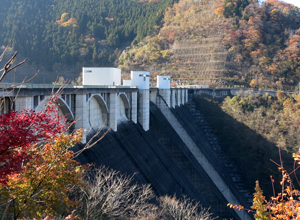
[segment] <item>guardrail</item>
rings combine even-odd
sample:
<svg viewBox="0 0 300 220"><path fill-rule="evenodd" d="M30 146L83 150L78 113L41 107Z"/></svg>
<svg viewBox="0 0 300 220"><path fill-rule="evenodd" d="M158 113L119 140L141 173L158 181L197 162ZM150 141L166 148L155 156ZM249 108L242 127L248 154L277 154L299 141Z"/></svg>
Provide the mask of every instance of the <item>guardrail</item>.
<svg viewBox="0 0 300 220"><path fill-rule="evenodd" d="M272 96L277 96L278 91L282 91L281 90L271 90L251 89L244 89L238 88L240 89L234 88L193 88L188 90L193 90L195 91L194 94L203 94L210 95L216 97L225 97L229 95L233 95L234 96L238 95L243 96L251 96L249 95L257 96L265 94L268 94ZM300 94L297 92L293 92L283 91L285 93L289 95L296 94Z"/></svg>
<svg viewBox="0 0 300 220"><path fill-rule="evenodd" d="M35 89L39 89L39 88L43 89L47 88L47 89L51 88L49 89L55 88L53 89L66 88L76 89L85 88L85 89L92 88L100 88L98 89L105 88L112 88L110 89L119 88L138 88L135 86L114 86L110 85L106 86L102 85L67 85L49 84L27 84L29 83L23 84L4 83L0 83L0 89L20 88Z"/></svg>

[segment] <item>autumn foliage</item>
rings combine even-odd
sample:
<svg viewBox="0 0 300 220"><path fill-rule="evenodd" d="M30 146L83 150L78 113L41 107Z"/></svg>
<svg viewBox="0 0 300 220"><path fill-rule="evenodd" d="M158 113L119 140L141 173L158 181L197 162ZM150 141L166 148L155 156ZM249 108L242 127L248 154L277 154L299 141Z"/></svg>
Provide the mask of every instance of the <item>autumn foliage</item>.
<svg viewBox="0 0 300 220"><path fill-rule="evenodd" d="M279 157L277 162L271 161L277 166L282 178L276 181L272 175L271 179L273 195L265 198L257 180L256 184L252 208L255 215L255 219L280 219L284 220L293 219L300 219L300 192L297 188L299 184L297 173L300 167L300 150L298 137L299 131L299 114L300 98L299 94L288 95L282 91L278 91L277 97L272 97L267 94L263 96L253 97L255 96L243 97L238 96L231 98L226 98L223 104L223 108L227 113L231 112L230 114L239 121L243 123L275 144L280 145L279 150ZM287 151L293 156L294 164L287 165L287 163L283 164L283 150ZM235 208L242 209L242 207L229 204L230 207ZM270 156L271 152L267 154Z"/></svg>
<svg viewBox="0 0 300 220"><path fill-rule="evenodd" d="M33 159L29 160L25 163L20 172L16 172L8 176L6 184L1 187L1 195L0 202L9 205L8 211L13 213L17 216L41 217L44 214L54 215L63 209L76 205L68 196L68 192L72 187L80 185L83 172L85 171L85 167L76 162L73 157L73 152L68 149L73 146L81 140L81 132L79 129L78 131L69 135L61 134L57 135L54 139L48 139L45 145L41 145L30 148L29 155L34 155Z"/></svg>
<svg viewBox="0 0 300 220"><path fill-rule="evenodd" d="M12 111L6 114L0 115L0 188L1 192L0 197L0 208L2 219L16 219L24 217L29 218L36 218L57 216L57 213L72 212L66 208L70 207L74 208L77 204L70 199L68 194L71 188L82 184L82 176L86 169L74 159L74 153L69 149L81 141L82 131L79 130L67 135L69 126L64 117L59 115L59 112L55 104L57 98L53 97L43 110L38 112L34 110L26 109L19 111Z"/></svg>
<svg viewBox="0 0 300 220"><path fill-rule="evenodd" d="M53 106L55 104L49 104L44 111L37 112L29 109L25 109L21 111L12 111L6 114L0 115L0 165L0 184L6 184L7 176L22 169L22 163L23 163L37 156L31 153L32 148L64 132L67 130L67 126L62 117L58 115L58 113Z"/></svg>
<svg viewBox="0 0 300 220"><path fill-rule="evenodd" d="M299 167L300 162L300 148L299 151L293 155L294 160L297 165L294 170L290 174L284 167L281 161L278 165L278 169L282 175L282 179L280 183L282 189L280 193L274 194L269 200L265 199L263 192L259 186L259 182L257 180L254 194L252 210L247 210L250 212L254 212L255 219L268 220L281 220L300 219L300 191L294 187L296 186L292 182L291 175L294 175L296 171ZM242 209L245 207L228 204L231 208ZM274 182L271 175L271 180L274 185Z"/></svg>

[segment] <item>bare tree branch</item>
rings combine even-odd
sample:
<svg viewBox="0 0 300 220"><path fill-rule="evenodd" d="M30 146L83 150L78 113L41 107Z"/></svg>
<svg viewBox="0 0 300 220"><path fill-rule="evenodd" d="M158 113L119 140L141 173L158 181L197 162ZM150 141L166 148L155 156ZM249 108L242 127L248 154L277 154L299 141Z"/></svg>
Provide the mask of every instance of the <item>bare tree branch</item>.
<svg viewBox="0 0 300 220"><path fill-rule="evenodd" d="M11 43L11 39L8 44L4 50L0 57L0 62L1 62L6 52L6 51L10 45Z"/></svg>
<svg viewBox="0 0 300 220"><path fill-rule="evenodd" d="M6 75L11 71L17 67L21 65L26 62L27 59L25 59L19 63L12 67L12 65L15 61L17 59L15 59L17 55L17 50L14 54L4 66L0 71L1 73L2 71L2 74L0 78L0 83ZM5 54L7 50L11 43L11 41L10 41L4 50L0 57L0 63L4 57Z"/></svg>
<svg viewBox="0 0 300 220"><path fill-rule="evenodd" d="M94 219L99 218L103 215L115 218L128 218L139 217L136 219L141 219L146 213L150 213L157 208L149 202L154 196L153 192L150 187L150 185L144 185L132 184L133 176L122 175L118 172L103 166L102 167L93 169L88 173L84 179L86 183L86 187L80 189L78 196L78 201L82 203L82 206L79 213L86 219Z"/></svg>
<svg viewBox="0 0 300 220"><path fill-rule="evenodd" d="M209 209L206 209L202 207L199 203L195 203L191 200L185 197L179 200L174 195L173 197L165 196L159 198L160 206L162 208L162 212L164 216L164 219L185 220L211 220L215 219L209 211Z"/></svg>
<svg viewBox="0 0 300 220"><path fill-rule="evenodd" d="M98 129L96 133L89 139L88 143L86 143L84 147L78 151L74 152L74 156L75 158L79 156L82 152L93 147L95 145L106 136L106 135L110 130L112 126L112 125L100 136L102 137L98 137L98 136L102 131L104 127L104 123L105 124L104 122ZM97 140L94 139L98 138L97 139Z"/></svg>

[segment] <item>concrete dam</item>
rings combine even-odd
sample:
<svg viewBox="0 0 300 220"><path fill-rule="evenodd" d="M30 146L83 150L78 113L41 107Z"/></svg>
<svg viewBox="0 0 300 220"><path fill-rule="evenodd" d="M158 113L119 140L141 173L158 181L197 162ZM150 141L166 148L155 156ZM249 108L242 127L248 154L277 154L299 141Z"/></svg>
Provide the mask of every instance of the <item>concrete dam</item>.
<svg viewBox="0 0 300 220"><path fill-rule="evenodd" d="M174 122L169 122L170 119L166 118L162 111L155 103L151 102L150 107L150 129L146 132L139 124L135 124L129 121L121 124L118 128L117 132L111 131L107 133L105 137L92 148L85 151L79 156L79 161L85 163L91 163L108 166L123 173L131 175L135 174L134 180L141 184L150 183L157 195L172 195L176 194L179 197L185 195L201 203L205 207L211 207L210 211L221 219L252 219L247 213L234 210L227 207L228 197L235 198L238 203L248 207L247 201L251 200L251 195L243 195L239 190L236 182L233 181L232 174L226 165L221 163L214 149L214 141L204 129L209 129L207 125L201 126L191 110L194 104L190 103L172 108L168 113ZM188 142L193 142L200 151L201 162L199 162L190 148L192 144ZM165 106L164 100L158 96L158 102ZM218 180L216 176L212 178L215 172L221 174ZM206 169L211 165L216 171ZM225 183L218 186L217 181ZM203 163L206 157L208 164ZM179 123L175 127L173 123Z"/></svg>
<svg viewBox="0 0 300 220"><path fill-rule="evenodd" d="M82 163L92 163L96 165L104 165L128 175L134 175L134 181L141 184L150 184L157 195L167 195L180 197L185 195L194 200L201 203L203 207L210 207L210 212L220 219L254 219L245 211L238 211L227 207L228 203L249 207L252 196L243 187L231 163L226 160L219 147L216 139L212 133L210 127L195 107L188 94L197 94L196 89L178 88L170 88L169 78L165 76L158 78L162 81L154 88L149 86L149 73L139 71L132 74L132 80L121 86L114 84L119 80L117 71L112 74L112 80L103 85L66 86L59 99L58 107L69 121L75 120L79 115L80 119L75 122L75 128L88 129L93 126L91 121L96 121L97 127L101 121L107 124L102 133L112 124L113 125L103 139L90 149L83 151L77 158ZM12 105L9 100L9 96L15 97L14 92L1 94L5 96L3 110L7 111L11 108L18 110L25 108L36 109L47 100L51 90L58 91L59 87L43 85L31 85L20 88L16 102ZM82 144L76 146L74 150L80 150L93 134L87 134ZM85 69L82 74L87 83L84 73L89 73L95 69ZM0 84L4 90L11 85Z"/></svg>

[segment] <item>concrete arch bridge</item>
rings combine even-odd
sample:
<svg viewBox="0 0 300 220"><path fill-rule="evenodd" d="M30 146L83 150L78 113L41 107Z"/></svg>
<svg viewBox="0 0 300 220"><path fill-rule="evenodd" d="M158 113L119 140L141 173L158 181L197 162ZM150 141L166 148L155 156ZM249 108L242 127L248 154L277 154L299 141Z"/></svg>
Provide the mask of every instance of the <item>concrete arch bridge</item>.
<svg viewBox="0 0 300 220"><path fill-rule="evenodd" d="M145 131L149 130L150 112L150 101L155 103L158 95L164 98L170 107L185 104L188 100L188 88L182 88L161 89L154 87L147 89L139 89L135 86L94 86L86 85L82 86L66 85L59 96L56 105L60 115L62 115L70 122L75 121L73 128L81 128L87 131L97 131L100 126L109 127L115 131L118 129L118 125L122 122L130 120L135 123L140 123ZM17 110L21 110L27 108L38 111L44 108L51 98L50 94L60 91L61 85L33 84L22 85L12 91L8 90L14 85L10 84L0 84L0 88L2 91L2 105L1 112L5 113L12 109ZM86 141L84 136L83 142Z"/></svg>

